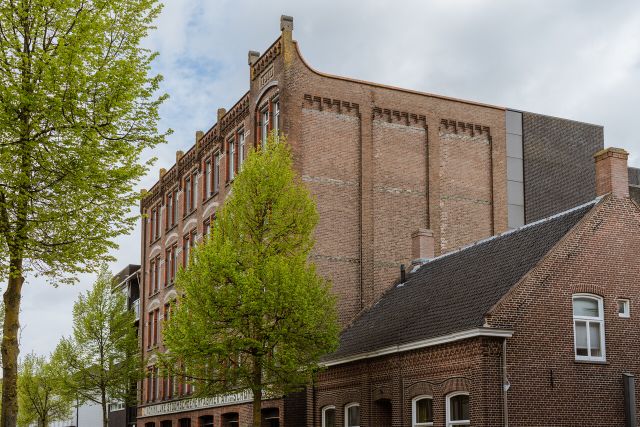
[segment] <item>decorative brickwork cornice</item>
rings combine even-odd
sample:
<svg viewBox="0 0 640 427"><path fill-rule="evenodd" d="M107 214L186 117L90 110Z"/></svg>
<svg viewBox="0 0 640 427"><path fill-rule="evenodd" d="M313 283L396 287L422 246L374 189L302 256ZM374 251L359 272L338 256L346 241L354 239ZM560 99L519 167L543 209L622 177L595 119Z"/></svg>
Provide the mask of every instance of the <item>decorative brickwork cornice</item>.
<svg viewBox="0 0 640 427"><path fill-rule="evenodd" d="M263 72L274 60L277 57L282 53L282 38L280 37L273 43L261 57L257 59L255 63L251 67L251 80L253 80Z"/></svg>
<svg viewBox="0 0 640 427"><path fill-rule="evenodd" d="M427 126L425 115L418 114L378 107L373 107L372 118L375 120L384 120L390 123L403 124L409 126L413 126L417 125L423 127Z"/></svg>
<svg viewBox="0 0 640 427"><path fill-rule="evenodd" d="M231 109L231 110L224 115L220 121L219 126L221 135L226 134L229 128L233 128L246 118L249 113L249 103L250 98L248 92L244 97L239 100Z"/></svg>
<svg viewBox="0 0 640 427"><path fill-rule="evenodd" d="M359 115L359 104L325 97L313 96L305 93L304 98L308 105L320 111L326 110L336 112L339 114Z"/></svg>
<svg viewBox="0 0 640 427"><path fill-rule="evenodd" d="M491 131L489 126L464 122L451 119L441 119L440 124L440 130L446 133L464 134L465 133L472 137L476 136L476 134L482 135L486 133L486 136L491 137Z"/></svg>

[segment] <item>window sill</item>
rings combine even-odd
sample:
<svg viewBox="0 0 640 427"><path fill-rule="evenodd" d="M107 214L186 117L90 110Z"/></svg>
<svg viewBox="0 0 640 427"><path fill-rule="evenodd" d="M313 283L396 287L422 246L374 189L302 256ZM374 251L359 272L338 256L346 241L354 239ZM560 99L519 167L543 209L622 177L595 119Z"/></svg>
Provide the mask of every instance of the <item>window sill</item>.
<svg viewBox="0 0 640 427"><path fill-rule="evenodd" d="M219 192L217 191L215 191L207 198L203 200L203 205L209 202L217 196Z"/></svg>
<svg viewBox="0 0 640 427"><path fill-rule="evenodd" d="M149 299L151 299L157 297L160 292L160 290L156 290L156 291L152 293L149 295Z"/></svg>
<svg viewBox="0 0 640 427"><path fill-rule="evenodd" d="M161 237L162 236L159 236L154 239L150 241L149 246L152 246L160 241Z"/></svg>
<svg viewBox="0 0 640 427"><path fill-rule="evenodd" d="M574 359L574 363L576 364L583 365L610 365L609 361L603 360L578 360Z"/></svg>
<svg viewBox="0 0 640 427"><path fill-rule="evenodd" d="M194 214L197 210L198 209L192 209L188 214L183 217L183 221L185 221Z"/></svg>
<svg viewBox="0 0 640 427"><path fill-rule="evenodd" d="M166 230L165 234L169 234L171 232L175 229L176 229L176 228L178 224L176 223L172 225L168 228Z"/></svg>

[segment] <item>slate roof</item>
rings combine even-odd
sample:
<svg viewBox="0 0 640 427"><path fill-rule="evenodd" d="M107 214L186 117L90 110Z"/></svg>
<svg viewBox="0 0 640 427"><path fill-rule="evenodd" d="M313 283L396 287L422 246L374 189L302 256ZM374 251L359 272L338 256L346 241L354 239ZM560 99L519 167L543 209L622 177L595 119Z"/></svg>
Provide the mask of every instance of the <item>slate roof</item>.
<svg viewBox="0 0 640 427"><path fill-rule="evenodd" d="M437 257L421 267L403 284L398 285L384 294L374 306L359 317L341 334L339 350L323 359L328 362L338 359L379 350L398 345L434 338L483 326L485 314L519 279L535 266L540 259L592 208L599 199L586 204L506 233L479 242L454 252Z"/></svg>

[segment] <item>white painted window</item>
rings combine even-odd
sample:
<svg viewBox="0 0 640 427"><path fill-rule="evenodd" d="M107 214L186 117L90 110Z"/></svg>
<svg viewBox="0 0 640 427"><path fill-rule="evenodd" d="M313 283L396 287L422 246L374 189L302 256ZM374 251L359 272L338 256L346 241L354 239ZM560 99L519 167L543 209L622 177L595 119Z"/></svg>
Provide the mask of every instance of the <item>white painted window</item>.
<svg viewBox="0 0 640 427"><path fill-rule="evenodd" d="M205 168L204 187L205 185L204 194L205 192L204 197L205 199L211 196L212 194L211 187L212 189L212 166L211 161L209 158L205 163Z"/></svg>
<svg viewBox="0 0 640 427"><path fill-rule="evenodd" d="M619 317L628 318L630 317L630 300L628 299L620 299L617 301L618 309L618 313Z"/></svg>
<svg viewBox="0 0 640 427"><path fill-rule="evenodd" d="M335 406L327 406L322 409L322 427L336 427L335 423L336 415L336 410Z"/></svg>
<svg viewBox="0 0 640 427"><path fill-rule="evenodd" d="M266 147L269 130L269 113L268 109L266 109L261 112L261 144L263 149Z"/></svg>
<svg viewBox="0 0 640 427"><path fill-rule="evenodd" d="M432 396L423 395L416 397L412 400L412 426L414 427L433 426L433 401Z"/></svg>
<svg viewBox="0 0 640 427"><path fill-rule="evenodd" d="M275 101L274 101L272 106L273 112L273 129L275 132L276 137L279 136L280 122L280 108L279 101L277 100Z"/></svg>
<svg viewBox="0 0 640 427"><path fill-rule="evenodd" d="M469 395L465 392L456 392L447 396L446 401L446 426L449 427L470 426L470 418Z"/></svg>
<svg viewBox="0 0 640 427"><path fill-rule="evenodd" d="M574 294L573 299L574 338L575 356L576 360L597 361L605 361L605 353L604 320L603 302L602 298L594 295L586 294Z"/></svg>
<svg viewBox="0 0 640 427"><path fill-rule="evenodd" d="M244 131L240 130L238 133L238 171L242 171L242 165L243 165L246 154L246 148Z"/></svg>
<svg viewBox="0 0 640 427"><path fill-rule="evenodd" d="M352 403L345 406L345 427L360 427L360 405L357 403Z"/></svg>
<svg viewBox="0 0 640 427"><path fill-rule="evenodd" d="M217 193L219 189L220 175L220 153L216 153L214 156L214 165L213 186L213 193Z"/></svg>
<svg viewBox="0 0 640 427"><path fill-rule="evenodd" d="M228 175L228 180L230 181L234 179L235 171L235 143L233 140L229 140L228 143L228 148L229 146L228 153L228 168L229 166Z"/></svg>

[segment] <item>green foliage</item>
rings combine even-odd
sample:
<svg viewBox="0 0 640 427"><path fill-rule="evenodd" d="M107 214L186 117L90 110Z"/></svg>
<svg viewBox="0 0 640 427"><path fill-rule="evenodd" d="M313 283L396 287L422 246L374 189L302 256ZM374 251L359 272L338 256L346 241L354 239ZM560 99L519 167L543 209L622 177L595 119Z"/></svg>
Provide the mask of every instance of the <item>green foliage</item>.
<svg viewBox="0 0 640 427"><path fill-rule="evenodd" d="M131 403L135 402L135 391L131 387L140 376L140 363L134 313L127 308L126 298L122 291L113 289L113 279L104 266L92 289L79 297L73 308L73 337L63 338L56 349L56 354L63 362L68 375L65 387L69 392L82 400L101 404L106 424L107 404L111 401L123 400Z"/></svg>
<svg viewBox="0 0 640 427"><path fill-rule="evenodd" d="M0 184L0 273L6 274L9 256L18 256L30 261L25 267L56 280L71 280L74 273L92 270L114 245L111 240L120 234L129 231L137 220L128 213L138 197L131 188L148 169L139 163L141 151L165 140L157 131L158 107L164 97L155 96L161 76L149 77L150 64L155 54L139 47L160 10L157 0L14 0L0 2Z"/></svg>
<svg viewBox="0 0 640 427"><path fill-rule="evenodd" d="M46 427L49 423L62 420L69 417L74 401L74 396L64 392L64 385L66 371L62 368L61 360L54 356L48 362L45 357L31 353L26 356L21 366L19 377L19 388L18 392L20 407L18 422L19 426L28 426L33 424Z"/></svg>
<svg viewBox="0 0 640 427"><path fill-rule="evenodd" d="M307 260L313 244L313 232L318 219L314 201L293 170L291 153L283 135L277 141L272 135L265 151L251 152L233 184L232 193L218 213L211 237L195 249L189 266L179 272L176 283L180 295L169 321L164 325L163 340L169 351L164 357L166 367L188 377L200 395L214 395L237 389L250 389L258 399L260 394L275 395L295 390L308 383L320 357L336 348L338 332L335 299L331 294L329 283L316 273L314 266Z"/></svg>

